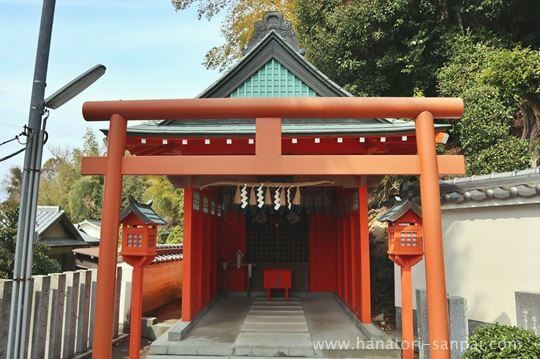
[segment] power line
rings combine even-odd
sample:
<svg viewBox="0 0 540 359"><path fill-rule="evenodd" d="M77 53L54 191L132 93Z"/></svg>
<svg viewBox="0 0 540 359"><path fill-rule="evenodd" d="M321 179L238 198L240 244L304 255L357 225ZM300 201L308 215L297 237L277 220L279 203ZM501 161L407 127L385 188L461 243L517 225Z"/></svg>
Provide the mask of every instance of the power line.
<svg viewBox="0 0 540 359"><path fill-rule="evenodd" d="M0 162L2 162L15 156L24 151L27 148L23 147L13 153L8 155L1 158L0 157Z"/></svg>
<svg viewBox="0 0 540 359"><path fill-rule="evenodd" d="M4 141L0 143L0 146L7 144L16 140L21 144L24 144L20 142L19 139L22 136L27 136L26 132L24 131L17 135L16 135L12 138Z"/></svg>
<svg viewBox="0 0 540 359"><path fill-rule="evenodd" d="M16 141L20 144L22 145L26 145L27 144L20 141L20 137L24 136L28 136L27 132L26 131L26 127L25 125L25 130L12 138L4 141L0 143L0 146ZM0 162L2 162L11 158L21 153L26 150L26 147L23 147L14 152L10 154L0 158ZM45 143L48 138L46 131L45 132Z"/></svg>

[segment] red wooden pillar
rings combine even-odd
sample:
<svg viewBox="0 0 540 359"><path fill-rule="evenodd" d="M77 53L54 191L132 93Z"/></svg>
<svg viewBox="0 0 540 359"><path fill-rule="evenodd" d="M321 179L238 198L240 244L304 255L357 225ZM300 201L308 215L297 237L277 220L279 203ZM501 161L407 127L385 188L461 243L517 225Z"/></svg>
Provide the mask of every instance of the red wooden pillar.
<svg viewBox="0 0 540 359"><path fill-rule="evenodd" d="M343 251L342 230L342 226L341 217L335 217L336 222L337 235L336 239L337 245L337 272L338 296L343 300L343 275L344 277L343 268ZM338 193L337 204L340 200Z"/></svg>
<svg viewBox="0 0 540 359"><path fill-rule="evenodd" d="M219 190L215 192L215 214L212 227L213 229L212 247L211 252L211 271L212 275L211 286L211 296L212 298L217 295L217 243L219 236L218 237L219 229L219 223L222 217L220 217Z"/></svg>
<svg viewBox="0 0 540 359"><path fill-rule="evenodd" d="M344 291L345 301L349 308L351 308L351 247L349 219L349 208L345 208L345 212L342 219L343 223L344 254L344 259L345 265L344 272L345 270L344 283ZM349 193L345 193L345 197L347 197Z"/></svg>
<svg viewBox="0 0 540 359"><path fill-rule="evenodd" d="M130 318L131 323L130 328L130 348L129 346L130 359L140 359L140 354L141 334L143 302L143 286L144 264L137 264L133 266L132 285L131 295L132 295L131 303Z"/></svg>
<svg viewBox="0 0 540 359"><path fill-rule="evenodd" d="M354 203L354 199L351 203L351 212L349 217L350 225L351 253L351 260L352 272L351 276L352 282L352 294L351 298L352 304L352 311L357 315L359 315L360 305L359 306L360 282L360 256L359 249L358 226L358 216L352 203Z"/></svg>
<svg viewBox="0 0 540 359"><path fill-rule="evenodd" d="M401 267L401 282L402 304L402 359L414 359L414 342L413 319L412 296L412 288L411 265L408 263L404 263Z"/></svg>
<svg viewBox="0 0 540 359"><path fill-rule="evenodd" d="M194 268L193 227L193 188L184 188L184 228L183 251L183 264L182 299L182 321L191 321L192 319L194 302L193 304Z"/></svg>
<svg viewBox="0 0 540 359"><path fill-rule="evenodd" d="M196 253L197 259L196 261L197 265L197 307L196 312L200 311L203 306L203 300L204 302L203 293L203 287L204 263L204 255L203 251L205 235L204 221L205 217L204 210L205 202L203 194L199 190L200 198L200 210L198 214L197 231L197 249Z"/></svg>
<svg viewBox="0 0 540 359"><path fill-rule="evenodd" d="M435 148L435 139L433 115L426 111L417 116L416 123L417 150L420 162L420 186L423 220L426 284L429 326L428 331L430 343L430 357L434 359L445 359L450 358L450 351L448 314L443 247L438 163Z"/></svg>
<svg viewBox="0 0 540 359"><path fill-rule="evenodd" d="M359 178L358 189L358 205L360 250L360 268L361 266L360 285L361 290L360 299L361 306L360 315L360 320L364 323L371 323L371 290L370 267L370 255L369 232L368 198L368 189L367 178L364 176Z"/></svg>
<svg viewBox="0 0 540 359"><path fill-rule="evenodd" d="M203 267L203 286L204 284L203 293L204 293L203 300L203 307L206 305L209 299L209 290L210 278L211 274L209 269L210 261L209 254L210 244L212 233L211 222L212 218L211 211L211 194L208 194L208 211L205 215L204 226L206 232L205 235L205 239L203 243L204 246L203 251L204 266Z"/></svg>
<svg viewBox="0 0 540 359"><path fill-rule="evenodd" d="M208 275L209 274L206 267L207 263L207 257L206 253L207 243L209 232L208 223L208 213L202 212L201 215L201 226L199 227L201 231L200 254L199 253L200 259L200 279L200 297L199 310L203 308L206 302L206 283ZM205 199L203 196L203 203Z"/></svg>
<svg viewBox="0 0 540 359"><path fill-rule="evenodd" d="M110 119L107 152L107 170L105 175L104 192L102 211L101 241L99 247L99 259L97 277L96 307L95 318L93 359L104 359L111 358L112 352L114 305L116 273L119 223L121 207L122 179L122 158L124 153L127 123L126 119L119 115L113 115Z"/></svg>

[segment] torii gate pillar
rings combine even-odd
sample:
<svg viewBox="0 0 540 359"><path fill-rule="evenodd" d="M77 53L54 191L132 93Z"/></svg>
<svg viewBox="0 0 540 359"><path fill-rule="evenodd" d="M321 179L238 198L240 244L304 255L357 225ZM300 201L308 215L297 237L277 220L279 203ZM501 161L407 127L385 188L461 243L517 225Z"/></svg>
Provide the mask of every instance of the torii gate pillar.
<svg viewBox="0 0 540 359"><path fill-rule="evenodd" d="M439 178L439 173L437 160L433 116L430 112L424 111L416 119L416 126L417 148L420 164L420 185L424 238L426 286L428 310L430 357L434 359L450 359L449 350L450 346L449 339L449 330L444 258L442 236Z"/></svg>

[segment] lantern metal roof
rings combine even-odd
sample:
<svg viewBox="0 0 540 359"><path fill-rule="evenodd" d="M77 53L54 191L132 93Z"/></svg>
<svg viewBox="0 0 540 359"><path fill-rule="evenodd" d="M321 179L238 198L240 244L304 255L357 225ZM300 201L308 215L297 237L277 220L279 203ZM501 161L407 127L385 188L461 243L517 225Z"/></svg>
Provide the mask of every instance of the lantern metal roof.
<svg viewBox="0 0 540 359"><path fill-rule="evenodd" d="M422 217L422 211L420 206L411 200L407 199L407 200L398 202L386 212L378 218L379 221L384 222L395 222L410 210L420 217Z"/></svg>
<svg viewBox="0 0 540 359"><path fill-rule="evenodd" d="M135 200L133 196L129 195L129 205L122 211L121 215L120 222L122 222L132 213L140 220L145 224L151 224L164 225L168 223L160 217L152 208L152 200L146 203L142 203Z"/></svg>

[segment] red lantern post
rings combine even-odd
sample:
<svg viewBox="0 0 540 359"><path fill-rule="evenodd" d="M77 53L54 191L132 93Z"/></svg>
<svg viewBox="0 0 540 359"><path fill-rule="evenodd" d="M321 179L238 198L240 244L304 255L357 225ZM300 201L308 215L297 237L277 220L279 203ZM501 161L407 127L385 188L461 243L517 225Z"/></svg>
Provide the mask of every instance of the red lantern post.
<svg viewBox="0 0 540 359"><path fill-rule="evenodd" d="M421 208L414 202L407 200L402 202L399 202L379 218L379 221L388 222L388 252L389 258L401 268L402 313L402 350L404 359L414 359L414 333L413 329L412 288L411 268L423 258L424 252L422 228Z"/></svg>
<svg viewBox="0 0 540 359"><path fill-rule="evenodd" d="M129 198L129 205L122 213L120 221L122 226L122 245L120 253L124 261L133 266L131 297L130 344L129 359L138 359L140 356L140 346L142 314L142 298L143 274L144 266L152 262L157 253L156 245L157 239L157 226L167 223L155 213L151 206L151 203L144 204L137 202L131 195Z"/></svg>

